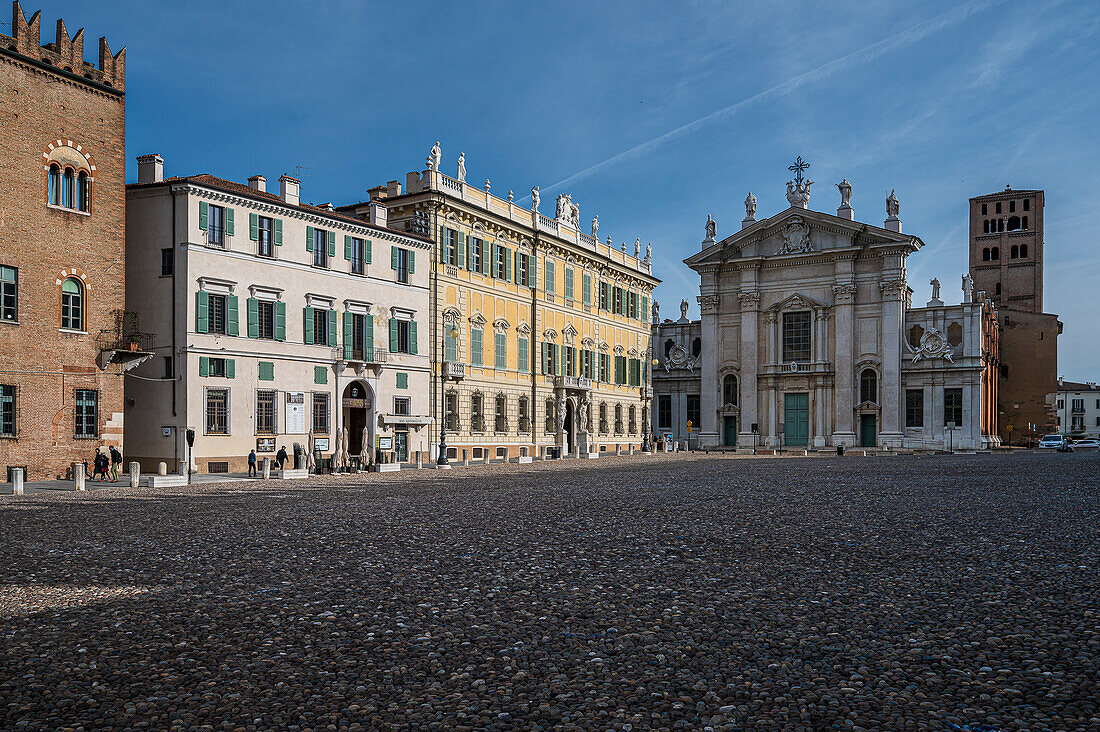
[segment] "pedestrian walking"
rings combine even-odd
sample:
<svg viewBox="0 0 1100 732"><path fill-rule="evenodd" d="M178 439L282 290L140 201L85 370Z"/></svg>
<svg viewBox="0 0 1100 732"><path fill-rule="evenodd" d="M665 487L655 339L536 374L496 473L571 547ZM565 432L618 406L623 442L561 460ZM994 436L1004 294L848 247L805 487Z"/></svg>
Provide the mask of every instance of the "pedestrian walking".
<svg viewBox="0 0 1100 732"><path fill-rule="evenodd" d="M94 470L93 479L102 482L109 480L108 471L110 462L108 456L102 452L102 448L98 448L94 460Z"/></svg>
<svg viewBox="0 0 1100 732"><path fill-rule="evenodd" d="M285 446L281 446L280 449L276 455L276 461L280 470L283 470L284 464L288 459L288 455L286 451Z"/></svg>
<svg viewBox="0 0 1100 732"><path fill-rule="evenodd" d="M113 446L109 446L110 459L111 465L110 470L111 478L111 482L118 482L119 473L123 460L122 454Z"/></svg>
<svg viewBox="0 0 1100 732"><path fill-rule="evenodd" d="M256 477L257 473L256 465L257 461L255 450L250 450L248 457L248 473L249 477Z"/></svg>

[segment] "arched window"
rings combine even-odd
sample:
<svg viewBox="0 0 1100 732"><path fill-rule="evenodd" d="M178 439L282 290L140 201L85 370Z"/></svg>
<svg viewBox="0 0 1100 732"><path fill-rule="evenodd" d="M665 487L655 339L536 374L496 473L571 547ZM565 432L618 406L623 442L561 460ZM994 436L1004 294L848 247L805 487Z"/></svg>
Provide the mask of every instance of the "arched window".
<svg viewBox="0 0 1100 732"><path fill-rule="evenodd" d="M701 338L694 338L692 345L692 353L693 357L698 357L701 352Z"/></svg>
<svg viewBox="0 0 1100 732"><path fill-rule="evenodd" d="M960 345L962 340L962 329L960 324L956 323L951 323L947 329L948 342L951 346L956 347Z"/></svg>
<svg viewBox="0 0 1100 732"><path fill-rule="evenodd" d="M1009 200L1009 211L1010 213L1015 212L1016 208L1016 204L1015 200L1011 200L1010 202Z"/></svg>
<svg viewBox="0 0 1100 732"><path fill-rule="evenodd" d="M993 247L991 251L991 257L993 261L999 261L999 247Z"/></svg>
<svg viewBox="0 0 1100 732"><path fill-rule="evenodd" d="M62 305L61 328L79 331L84 330L84 289L80 280L76 278L67 278L62 285Z"/></svg>
<svg viewBox="0 0 1100 732"><path fill-rule="evenodd" d="M997 228L998 232L1003 232L1005 228L1005 220L1002 218L997 220Z"/></svg>
<svg viewBox="0 0 1100 732"><path fill-rule="evenodd" d="M484 426L483 396L479 393L474 393L470 399L470 420L472 432L484 432Z"/></svg>
<svg viewBox="0 0 1100 732"><path fill-rule="evenodd" d="M58 165L54 164L49 167L48 182L48 203L55 205L60 205L61 197L61 172Z"/></svg>
<svg viewBox="0 0 1100 732"><path fill-rule="evenodd" d="M1029 211L1030 209L1030 199L1024 199L1023 202L1023 210L1025 211Z"/></svg>
<svg viewBox="0 0 1100 732"><path fill-rule="evenodd" d="M877 403L877 374L874 369L868 368L861 371L860 382L860 386L861 402L866 402Z"/></svg>
<svg viewBox="0 0 1100 732"><path fill-rule="evenodd" d="M920 347L920 343L924 333L924 330L922 326L916 324L911 327L909 334L909 344L912 348L916 349Z"/></svg>
<svg viewBox="0 0 1100 732"><path fill-rule="evenodd" d="M1026 216L1022 217L1022 229L1026 230L1029 228L1028 225L1028 218L1029 217Z"/></svg>
<svg viewBox="0 0 1100 732"><path fill-rule="evenodd" d="M1017 216L1011 216L1008 220L1008 231L1015 231L1020 229L1020 218Z"/></svg>
<svg viewBox="0 0 1100 732"><path fill-rule="evenodd" d="M622 404L616 404L614 409L615 425L615 434L622 434L624 430L623 423Z"/></svg>
<svg viewBox="0 0 1100 732"><path fill-rule="evenodd" d="M983 247L982 258L983 261L989 261L991 256L990 249L988 247L984 248Z"/></svg>
<svg viewBox="0 0 1100 732"><path fill-rule="evenodd" d="M66 168L63 174L61 196L61 206L68 208L73 208L74 171L70 168Z"/></svg>
<svg viewBox="0 0 1100 732"><path fill-rule="evenodd" d="M1012 245L1010 251L1010 258L1015 259L1019 258L1019 249L1018 245Z"/></svg>
<svg viewBox="0 0 1100 732"><path fill-rule="evenodd" d="M738 401L737 379L734 374L727 374L723 380L723 405L737 405Z"/></svg>
<svg viewBox="0 0 1100 732"><path fill-rule="evenodd" d="M1028 254L1028 245L1023 243L1020 247L1020 258L1027 258Z"/></svg>
<svg viewBox="0 0 1100 732"><path fill-rule="evenodd" d="M529 398L525 396L521 396L518 401L518 428L520 432L528 432L530 428Z"/></svg>
<svg viewBox="0 0 1100 732"><path fill-rule="evenodd" d="M607 403L601 402L599 406L599 433L609 433L609 426L607 412Z"/></svg>
<svg viewBox="0 0 1100 732"><path fill-rule="evenodd" d="M993 293L997 296L1001 296L1001 282L997 282L995 285L995 293Z"/></svg>
<svg viewBox="0 0 1100 732"><path fill-rule="evenodd" d="M494 432L507 432L507 401L505 395L501 394L496 397L495 402L494 427Z"/></svg>
<svg viewBox="0 0 1100 732"><path fill-rule="evenodd" d="M631 405L628 410L628 434L634 434L637 432L636 415L635 406Z"/></svg>
<svg viewBox="0 0 1100 732"><path fill-rule="evenodd" d="M665 343L664 348L664 353L666 360L675 344L672 339L668 339Z"/></svg>
<svg viewBox="0 0 1100 732"><path fill-rule="evenodd" d="M77 185L76 192L75 207L84 212L88 211L88 177L86 172L82 171L77 175Z"/></svg>
<svg viewBox="0 0 1100 732"><path fill-rule="evenodd" d="M550 433L554 431L555 423L555 403L553 399L547 399L545 403L545 432Z"/></svg>

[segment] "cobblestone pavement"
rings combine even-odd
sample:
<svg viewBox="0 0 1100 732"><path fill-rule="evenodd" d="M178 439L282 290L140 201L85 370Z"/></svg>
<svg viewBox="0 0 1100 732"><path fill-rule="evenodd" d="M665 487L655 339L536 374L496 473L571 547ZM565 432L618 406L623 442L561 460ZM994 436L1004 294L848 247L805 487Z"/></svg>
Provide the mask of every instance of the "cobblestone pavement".
<svg viewBox="0 0 1100 732"><path fill-rule="evenodd" d="M1099 454L843 458L743 458L678 455L318 479L314 481L208 485L179 490L121 489L5 498L0 507L0 728L31 729L463 729L884 729L1055 730L1100 728Z"/></svg>

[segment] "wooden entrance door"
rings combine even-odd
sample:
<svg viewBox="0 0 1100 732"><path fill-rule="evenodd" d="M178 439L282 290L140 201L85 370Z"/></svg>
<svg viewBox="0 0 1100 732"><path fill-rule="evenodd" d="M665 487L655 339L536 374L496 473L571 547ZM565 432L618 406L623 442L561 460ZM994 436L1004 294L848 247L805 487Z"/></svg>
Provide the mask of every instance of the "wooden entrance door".
<svg viewBox="0 0 1100 732"><path fill-rule="evenodd" d="M808 431L809 420L808 393L786 393L784 397L784 438L786 446L797 447L805 447L808 443Z"/></svg>
<svg viewBox="0 0 1100 732"><path fill-rule="evenodd" d="M875 414L862 414L860 417L860 443L861 447L875 447L877 443L877 420Z"/></svg>

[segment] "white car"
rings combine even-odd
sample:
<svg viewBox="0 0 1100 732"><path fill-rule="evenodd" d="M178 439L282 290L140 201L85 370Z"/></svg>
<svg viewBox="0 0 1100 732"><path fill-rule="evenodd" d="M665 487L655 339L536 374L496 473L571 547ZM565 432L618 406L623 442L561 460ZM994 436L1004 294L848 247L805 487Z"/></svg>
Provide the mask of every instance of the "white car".
<svg viewBox="0 0 1100 732"><path fill-rule="evenodd" d="M1057 434L1043 436L1037 446L1038 449L1050 449L1065 450L1069 444L1063 435Z"/></svg>
<svg viewBox="0 0 1100 732"><path fill-rule="evenodd" d="M1082 450L1095 449L1100 450L1100 440L1091 438L1084 438L1086 439L1074 440L1071 444L1072 449L1077 450Z"/></svg>

